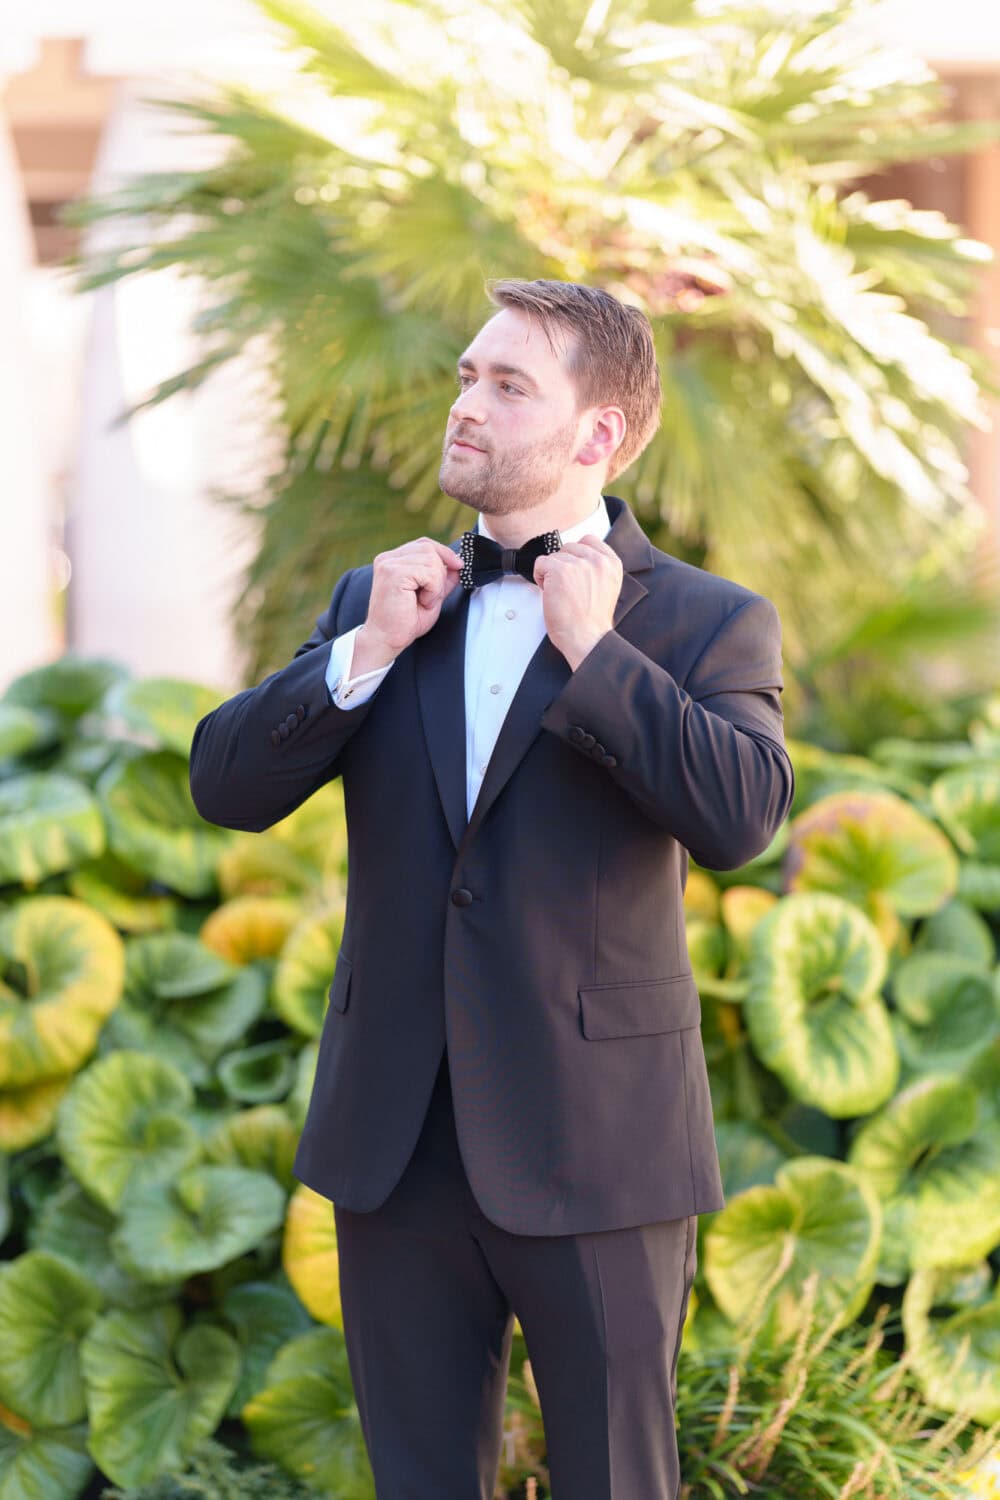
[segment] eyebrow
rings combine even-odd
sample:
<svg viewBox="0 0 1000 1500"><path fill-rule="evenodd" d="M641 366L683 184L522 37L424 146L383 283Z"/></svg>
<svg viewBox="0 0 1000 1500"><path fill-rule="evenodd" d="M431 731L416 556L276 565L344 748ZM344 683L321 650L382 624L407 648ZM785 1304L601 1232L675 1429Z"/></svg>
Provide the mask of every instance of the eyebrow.
<svg viewBox="0 0 1000 1500"><path fill-rule="evenodd" d="M536 392L539 388L537 383L527 371L520 367L502 363L493 363L487 366L489 373L496 375L511 375L526 383ZM468 369L474 371L476 367L474 362L469 358L464 356L458 360L457 365L458 370Z"/></svg>

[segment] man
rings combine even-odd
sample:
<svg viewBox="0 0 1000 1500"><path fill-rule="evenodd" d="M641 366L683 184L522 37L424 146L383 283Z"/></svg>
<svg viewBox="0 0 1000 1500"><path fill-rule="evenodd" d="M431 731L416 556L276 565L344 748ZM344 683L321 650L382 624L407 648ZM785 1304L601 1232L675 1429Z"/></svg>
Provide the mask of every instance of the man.
<svg viewBox="0 0 1000 1500"><path fill-rule="evenodd" d="M380 1500L491 1500L495 1486L514 1316L520 1320L540 1395L553 1500L674 1500L680 1485L674 1410L678 1348L695 1267L697 1214L723 1206L695 984L686 947L683 902L689 852L707 868L736 868L767 847L788 812L795 784L783 737L780 622L768 599L653 549L625 502L602 491L647 445L659 422L660 385L649 323L606 292L569 283L500 281L490 292L496 310L461 357L440 470L441 489L479 511L478 530L448 545L421 536L342 576L313 633L286 667L203 718L191 744L191 790L201 815L226 827L267 829L334 776L342 776L348 826L349 876L345 920L295 1174L334 1202L344 1325L353 1383Z"/></svg>

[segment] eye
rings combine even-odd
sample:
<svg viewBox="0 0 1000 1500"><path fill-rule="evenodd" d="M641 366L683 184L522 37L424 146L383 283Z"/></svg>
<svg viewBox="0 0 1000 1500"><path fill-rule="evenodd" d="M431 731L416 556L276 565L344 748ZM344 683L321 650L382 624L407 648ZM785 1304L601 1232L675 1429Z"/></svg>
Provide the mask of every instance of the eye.
<svg viewBox="0 0 1000 1500"><path fill-rule="evenodd" d="M508 382L501 382L501 389L512 392L513 394L518 395L523 394L519 389Z"/></svg>

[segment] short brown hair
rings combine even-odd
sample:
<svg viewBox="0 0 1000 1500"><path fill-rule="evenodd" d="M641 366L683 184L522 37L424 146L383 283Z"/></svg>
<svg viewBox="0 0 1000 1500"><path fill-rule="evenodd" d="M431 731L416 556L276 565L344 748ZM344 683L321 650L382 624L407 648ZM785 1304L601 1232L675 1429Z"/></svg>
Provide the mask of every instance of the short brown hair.
<svg viewBox="0 0 1000 1500"><path fill-rule="evenodd" d="M495 306L520 310L537 320L554 348L553 327L568 329L578 337L566 366L577 387L578 408L608 404L619 405L626 419L625 437L609 462L606 480L610 482L632 463L649 443L660 424L661 390L652 329L647 317L637 308L624 303L602 289L577 283L549 280L497 279L487 283L487 294Z"/></svg>

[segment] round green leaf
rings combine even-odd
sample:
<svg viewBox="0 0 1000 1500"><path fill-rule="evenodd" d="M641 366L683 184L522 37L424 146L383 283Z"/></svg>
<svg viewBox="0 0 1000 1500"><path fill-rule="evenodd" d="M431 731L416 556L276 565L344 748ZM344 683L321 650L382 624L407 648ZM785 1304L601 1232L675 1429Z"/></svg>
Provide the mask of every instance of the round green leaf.
<svg viewBox="0 0 1000 1500"><path fill-rule="evenodd" d="M172 751L162 750L128 755L109 766L100 776L95 788L107 821L109 843L116 854L130 865L185 896L196 898L211 895L216 888L215 867L219 854L233 835L203 821L190 796L187 758Z"/></svg>
<svg viewBox="0 0 1000 1500"><path fill-rule="evenodd" d="M84 1423L52 1430L33 1431L29 1424L12 1420L0 1410L0 1500L76 1500L95 1470L87 1448L87 1429Z"/></svg>
<svg viewBox="0 0 1000 1500"><path fill-rule="evenodd" d="M150 1182L133 1178L120 1200L121 1221L110 1242L117 1261L131 1275L157 1284L216 1268L253 1248L257 1243L283 1223L286 1194L271 1176L243 1168L202 1165L188 1168L170 1182Z"/></svg>
<svg viewBox="0 0 1000 1500"><path fill-rule="evenodd" d="M243 1038L267 1005L268 976L260 966L237 967L208 948L198 937L182 932L148 934L126 944L126 974L122 1009L130 1014L138 1012L150 1018L155 1030L194 1047L200 1057L212 1062L228 1044Z"/></svg>
<svg viewBox="0 0 1000 1500"><path fill-rule="evenodd" d="M220 695L205 685L171 677L149 677L141 679L126 678L112 684L104 695L100 711L121 723L138 737L155 739L161 747L188 757L194 730L199 720L219 703Z"/></svg>
<svg viewBox="0 0 1000 1500"><path fill-rule="evenodd" d="M97 711L102 698L113 682L127 677L127 669L115 659L88 656L69 650L55 660L21 674L10 683L4 693L5 701L29 707L50 710L62 721L73 723L89 711Z"/></svg>
<svg viewBox="0 0 1000 1500"><path fill-rule="evenodd" d="M989 967L996 962L996 946L988 923L971 905L956 897L938 911L924 918L913 945L915 951L931 950L953 953Z"/></svg>
<svg viewBox="0 0 1000 1500"><path fill-rule="evenodd" d="M216 1071L220 1082L227 1095L238 1102L261 1103L282 1099L288 1094L295 1080L296 1064L284 1039L257 1044L252 1047L229 1053L218 1062Z"/></svg>
<svg viewBox="0 0 1000 1500"><path fill-rule="evenodd" d="M842 898L825 893L787 896L757 922L750 936L747 965L748 990L742 1009L754 1051L796 1098L837 1118L867 1113L885 1101L896 1087L899 1064L888 1013L879 991L887 966L887 954L875 928L862 912Z"/></svg>
<svg viewBox="0 0 1000 1500"><path fill-rule="evenodd" d="M37 887L45 878L72 868L101 854L105 846L105 829L99 805L87 787L71 777L50 771L22 773L0 782L0 885L19 884L29 888Z"/></svg>
<svg viewBox="0 0 1000 1500"><path fill-rule="evenodd" d="M1000 910L1000 760L953 768L938 777L930 787L930 800L937 816L963 857L959 892L970 905L985 910Z"/></svg>
<svg viewBox="0 0 1000 1500"><path fill-rule="evenodd" d="M330 984L342 938L343 912L339 909L306 916L289 934L275 969L272 993L272 1008L293 1030L308 1038L318 1037L326 1013Z"/></svg>
<svg viewBox="0 0 1000 1500"><path fill-rule="evenodd" d="M931 785L930 796L935 812L962 855L1000 867L1000 762L979 762L954 768L942 774Z"/></svg>
<svg viewBox="0 0 1000 1500"><path fill-rule="evenodd" d="M222 1312L235 1331L242 1353L242 1366L239 1382L229 1404L228 1415L237 1417L246 1403L264 1387L268 1368L281 1347L313 1326L308 1313L289 1286L262 1282L246 1282L229 1290L222 1303Z"/></svg>
<svg viewBox="0 0 1000 1500"><path fill-rule="evenodd" d="M985 1304L963 1309L946 1318L931 1317L938 1300L938 1290L947 1273L930 1269L917 1271L910 1280L903 1298L903 1320L908 1357L927 1399L946 1411L966 1410L974 1420L986 1425L1000 1420L1000 1286L994 1288L994 1296Z"/></svg>
<svg viewBox="0 0 1000 1500"><path fill-rule="evenodd" d="M972 1062L1000 1032L1000 1008L997 1004L992 975L979 962L950 953L927 952L910 955L898 964L892 977L892 992L899 1014L892 1019L901 1057L912 1073L958 1071Z"/></svg>
<svg viewBox="0 0 1000 1500"><path fill-rule="evenodd" d="M369 1465L353 1391L343 1334L336 1328L320 1328L301 1335L283 1346L269 1368L265 1387L244 1408L242 1414L257 1455L277 1462L290 1472L322 1488L340 1500L375 1500L374 1480Z"/></svg>
<svg viewBox="0 0 1000 1500"><path fill-rule="evenodd" d="M736 1196L719 1212L704 1237L705 1274L711 1293L724 1314L735 1323L746 1317L764 1285L776 1274L784 1256L786 1269L768 1299L769 1325L778 1339L788 1337L798 1326L804 1281L813 1271L818 1272L817 1319L822 1327L838 1312L845 1323L862 1308L873 1286L881 1227L881 1215L875 1191L846 1164L818 1157L800 1157L778 1168L773 1186L757 1185Z"/></svg>
<svg viewBox="0 0 1000 1500"><path fill-rule="evenodd" d="M67 1262L45 1251L31 1250L0 1268L0 1402L13 1408L35 1426L61 1426L81 1420L87 1411L79 1365L78 1344L93 1322L101 1306L101 1293Z"/></svg>
<svg viewBox="0 0 1000 1500"><path fill-rule="evenodd" d="M200 1441L215 1432L239 1378L240 1356L237 1341L221 1329L202 1323L182 1330L180 1309L174 1304L140 1312L115 1311L99 1318L84 1340L81 1352L90 1416L90 1450L102 1470L121 1486L140 1486L160 1473L179 1466Z"/></svg>
<svg viewBox="0 0 1000 1500"><path fill-rule="evenodd" d="M58 723L49 713L6 701L0 699L0 761L10 760L40 751L58 740Z"/></svg>
<svg viewBox="0 0 1000 1500"><path fill-rule="evenodd" d="M302 903L289 898L247 893L226 900L206 917L199 931L200 940L208 948L235 964L246 965L253 962L274 960L280 953L289 933L303 917Z"/></svg>
<svg viewBox="0 0 1000 1500"><path fill-rule="evenodd" d="M814 804L826 796L845 791L884 791L887 787L907 798L918 798L923 792L923 782L906 772L906 768L889 763L880 763L874 758L834 752L805 740L786 734L786 745L792 761L795 775L794 813ZM787 822L781 828L788 830Z"/></svg>
<svg viewBox="0 0 1000 1500"><path fill-rule="evenodd" d="M171 927L177 919L179 903L174 897L153 891L145 875L135 870L107 849L101 856L71 872L67 877L70 894L102 913L119 931L134 934Z"/></svg>
<svg viewBox="0 0 1000 1500"><path fill-rule="evenodd" d="M52 1131L59 1103L71 1081L71 1075L65 1077L48 1079L19 1088L0 1088L0 1150L13 1153L20 1151L46 1138Z"/></svg>
<svg viewBox="0 0 1000 1500"><path fill-rule="evenodd" d="M72 1073L93 1052L101 1026L121 995L124 972L123 941L107 919L72 898L58 895L38 895L18 901L0 916L0 974L6 964L13 966L6 983L0 981L0 1086L16 1088Z"/></svg>
<svg viewBox="0 0 1000 1500"><path fill-rule="evenodd" d="M267 838L275 843L284 843L295 853L295 858L313 872L313 881L323 886L344 884L347 874L347 826L342 783L338 780L326 783L290 814L268 830Z"/></svg>
<svg viewBox="0 0 1000 1500"><path fill-rule="evenodd" d="M289 1193L294 1189L296 1182L293 1173L293 1164L301 1128L295 1125L282 1107L267 1104L237 1111L214 1128L205 1143L205 1156L208 1161L219 1164L240 1166L268 1173Z"/></svg>
<svg viewBox="0 0 1000 1500"><path fill-rule="evenodd" d="M180 1287L152 1287L129 1276L116 1264L111 1253L110 1238L117 1221L109 1211L86 1193L76 1180L70 1179L47 1197L27 1226L27 1239L33 1249L46 1250L70 1262L81 1271L106 1303L116 1307L139 1308L167 1300Z"/></svg>
<svg viewBox="0 0 1000 1500"><path fill-rule="evenodd" d="M1000 1241L1000 1126L981 1120L980 1101L973 1086L955 1078L928 1076L905 1089L860 1128L849 1149L849 1163L871 1184L885 1207L880 1279L890 1284L903 1280L909 1267L951 1267L965 1265L992 1250Z"/></svg>
<svg viewBox="0 0 1000 1500"><path fill-rule="evenodd" d="M875 917L882 902L900 916L915 917L939 909L955 892L958 880L958 861L952 846L937 827L906 800L890 792L844 791L823 797L789 823L789 843L784 868L787 891L829 891L851 901Z"/></svg>
<svg viewBox="0 0 1000 1500"><path fill-rule="evenodd" d="M1000 866L989 864L979 861L970 859L961 861L958 890L959 896L971 906L989 912L1000 910Z"/></svg>
<svg viewBox="0 0 1000 1500"><path fill-rule="evenodd" d="M185 932L148 933L127 943L124 997L136 1006L145 1007L151 999L163 1002L197 1000L222 988L234 978L237 972L236 966L208 948L197 937Z"/></svg>
<svg viewBox="0 0 1000 1500"><path fill-rule="evenodd" d="M300 1133L305 1121L314 1081L319 1048L319 1041L314 1039L304 1045L298 1055L296 1077L292 1090L285 1102L285 1106Z"/></svg>
<svg viewBox="0 0 1000 1500"><path fill-rule="evenodd" d="M714 1126L725 1196L727 1201L751 1186L772 1183L778 1169L786 1159L785 1155L763 1129L749 1122L740 1120L721 1120Z"/></svg>
<svg viewBox="0 0 1000 1500"><path fill-rule="evenodd" d="M201 1136L185 1115L193 1103L193 1090L184 1075L167 1061L138 1052L117 1051L91 1064L75 1081L58 1107L56 1134L66 1164L90 1194L112 1210L117 1210L127 1184L135 1177L147 1185L171 1178L201 1155Z"/></svg>
<svg viewBox="0 0 1000 1500"><path fill-rule="evenodd" d="M686 920L685 929L688 952L696 982L700 991L721 975L725 967L729 949L729 945L726 930L721 921L716 921L694 915Z"/></svg>
<svg viewBox="0 0 1000 1500"><path fill-rule="evenodd" d="M212 1068L189 1037L174 1026L121 1001L109 1018L99 1038L98 1056L106 1056L115 1051L138 1051L164 1060L183 1074L192 1086L197 1088L212 1084Z"/></svg>
<svg viewBox="0 0 1000 1500"><path fill-rule="evenodd" d="M330 1201L304 1184L300 1184L292 1194L288 1204L282 1243L282 1265L290 1283L309 1312L320 1322L343 1327L343 1316L340 1293L339 1256L337 1247L335 1218Z"/></svg>

